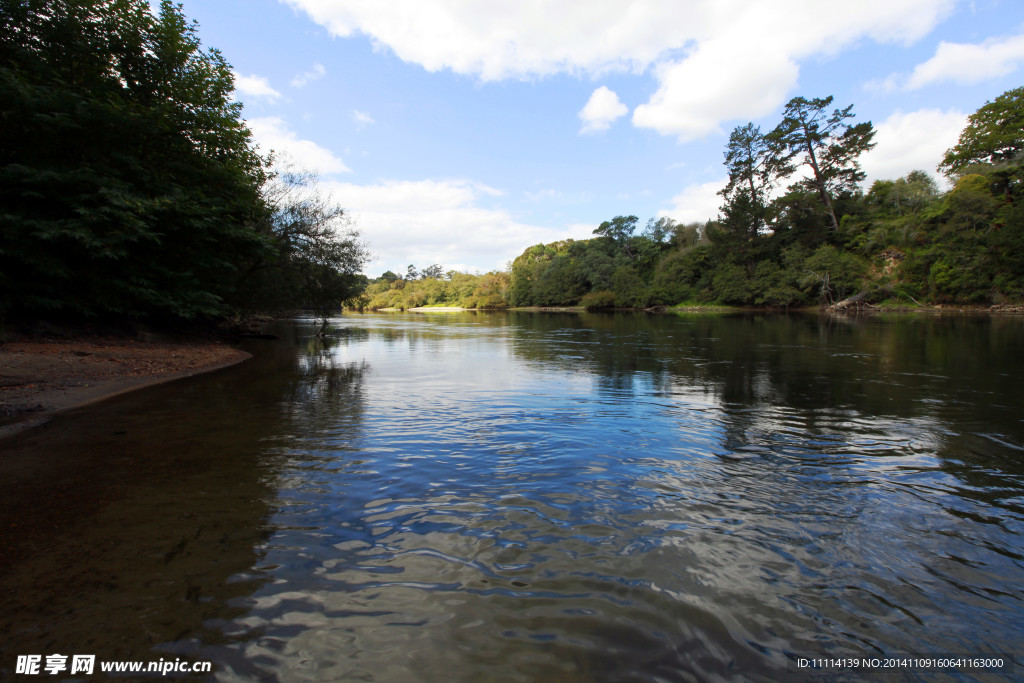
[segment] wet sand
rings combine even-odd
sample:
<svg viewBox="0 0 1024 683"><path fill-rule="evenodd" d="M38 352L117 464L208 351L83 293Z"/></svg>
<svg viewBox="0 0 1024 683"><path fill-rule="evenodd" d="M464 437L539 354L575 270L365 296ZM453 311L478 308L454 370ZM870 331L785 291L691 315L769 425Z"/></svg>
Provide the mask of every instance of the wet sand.
<svg viewBox="0 0 1024 683"><path fill-rule="evenodd" d="M57 340L37 339L0 343L0 440L47 421L56 413L103 400L133 390L237 364L251 357L248 353L218 342L174 343L117 338L100 338L87 340Z"/></svg>

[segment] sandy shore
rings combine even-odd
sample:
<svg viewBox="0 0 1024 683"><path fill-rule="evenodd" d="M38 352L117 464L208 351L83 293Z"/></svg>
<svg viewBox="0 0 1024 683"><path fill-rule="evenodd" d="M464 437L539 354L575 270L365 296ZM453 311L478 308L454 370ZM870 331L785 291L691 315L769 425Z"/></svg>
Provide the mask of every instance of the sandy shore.
<svg viewBox="0 0 1024 683"><path fill-rule="evenodd" d="M443 306L432 306L428 307L414 307L407 309L410 312L459 312L471 310L463 307Z"/></svg>
<svg viewBox="0 0 1024 683"><path fill-rule="evenodd" d="M13 341L0 345L0 439L45 422L56 413L106 399L128 391L229 366L251 358L250 354L221 343L164 343L125 339L65 340Z"/></svg>

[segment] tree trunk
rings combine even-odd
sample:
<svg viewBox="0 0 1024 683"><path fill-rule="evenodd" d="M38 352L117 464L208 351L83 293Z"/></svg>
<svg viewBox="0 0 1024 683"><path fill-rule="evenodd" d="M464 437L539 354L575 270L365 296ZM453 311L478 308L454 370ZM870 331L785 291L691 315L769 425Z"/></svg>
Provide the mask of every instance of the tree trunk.
<svg viewBox="0 0 1024 683"><path fill-rule="evenodd" d="M831 200L826 188L825 182L818 165L816 157L814 153L813 144L810 139L810 134L805 130L805 135L807 139L807 147L809 156L810 164L814 173L816 185L821 199L828 212L832 226L832 230L837 232L839 228L839 224L832 205Z"/></svg>
<svg viewBox="0 0 1024 683"><path fill-rule="evenodd" d="M868 294L868 290L863 290L857 294L841 301L837 302L830 307L832 310L839 311L845 311L849 306L860 303Z"/></svg>

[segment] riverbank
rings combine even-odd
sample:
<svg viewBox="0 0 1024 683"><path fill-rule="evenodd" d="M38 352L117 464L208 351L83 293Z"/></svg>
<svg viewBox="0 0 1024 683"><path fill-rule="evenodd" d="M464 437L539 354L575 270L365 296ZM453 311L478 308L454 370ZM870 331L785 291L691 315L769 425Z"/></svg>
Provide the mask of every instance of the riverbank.
<svg viewBox="0 0 1024 683"><path fill-rule="evenodd" d="M29 338L0 343L0 440L48 421L55 414L145 387L218 369L239 363L251 357L248 353L219 342L171 342L115 337L86 339L51 339Z"/></svg>
<svg viewBox="0 0 1024 683"><path fill-rule="evenodd" d="M1011 314L1015 315L1024 314L1024 303L990 305L974 304L929 304L921 305L875 304L862 303L842 307L817 305L813 306L749 306L706 304L681 304L673 306L655 306L643 308L608 308L589 311L585 306L541 306L494 308L467 308L455 306L427 306L404 309L394 308L366 309L371 313L409 312L418 313L484 312L601 313L701 313L825 313L845 315L855 314L863 315L894 313L949 314L987 314L996 315Z"/></svg>

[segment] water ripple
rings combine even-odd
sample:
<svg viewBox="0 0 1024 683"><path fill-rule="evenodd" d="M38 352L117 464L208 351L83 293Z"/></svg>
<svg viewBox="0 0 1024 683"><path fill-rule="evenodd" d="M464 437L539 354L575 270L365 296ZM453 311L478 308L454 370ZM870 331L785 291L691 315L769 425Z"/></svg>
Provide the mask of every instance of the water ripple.
<svg viewBox="0 0 1024 683"><path fill-rule="evenodd" d="M297 431L275 481L273 535L262 550L264 583L229 629L250 634L244 656L288 680L363 678L370 680L774 680L784 676L790 653L982 652L1024 646L1020 536L1024 529L1024 473L1014 465L1022 438L1002 417L988 426L971 401L983 396L1010 412L1016 401L995 387L964 390L954 367L907 360L902 368L880 348L875 327L863 332L767 323L642 319L587 325L579 319L457 318L457 323L371 315L340 321L366 333L349 336L344 358L367 368L347 393L359 407ZM845 340L836 347L820 341L830 333Z"/></svg>

